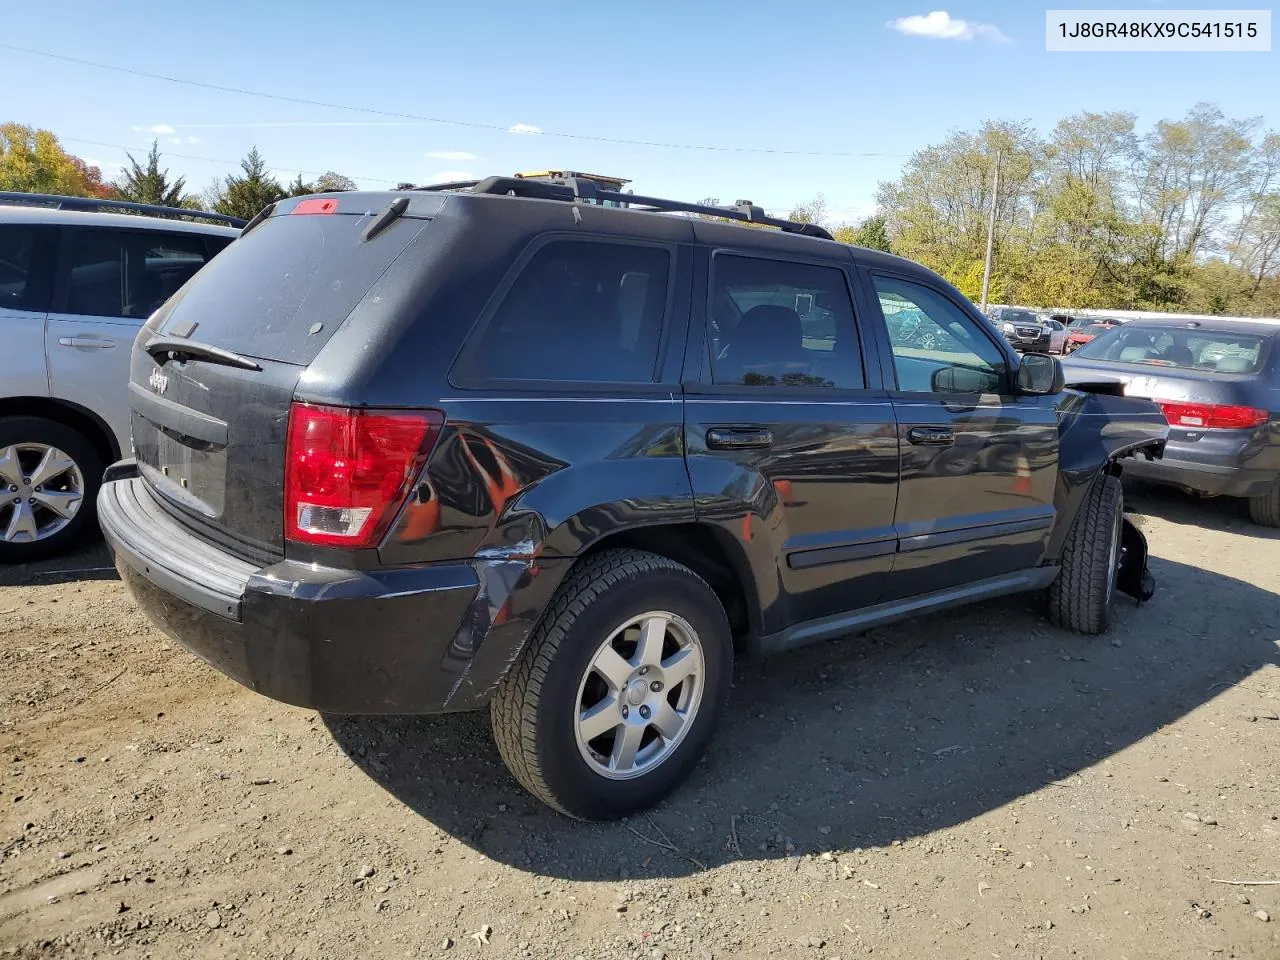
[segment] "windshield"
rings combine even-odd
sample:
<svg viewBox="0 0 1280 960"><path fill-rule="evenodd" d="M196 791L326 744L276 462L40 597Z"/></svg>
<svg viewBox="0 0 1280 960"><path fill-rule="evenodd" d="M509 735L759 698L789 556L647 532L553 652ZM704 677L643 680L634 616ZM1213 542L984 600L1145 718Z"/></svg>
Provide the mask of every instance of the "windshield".
<svg viewBox="0 0 1280 960"><path fill-rule="evenodd" d="M1126 325L1122 328L1106 331L1076 353L1081 358L1127 364L1137 364L1232 373L1257 373L1265 360L1264 337L1254 334L1204 330Z"/></svg>
<svg viewBox="0 0 1280 960"><path fill-rule="evenodd" d="M1001 321L1014 323L1028 323L1033 324L1038 322L1035 314L1029 311L1023 310L1006 310L1001 313L1000 318Z"/></svg>

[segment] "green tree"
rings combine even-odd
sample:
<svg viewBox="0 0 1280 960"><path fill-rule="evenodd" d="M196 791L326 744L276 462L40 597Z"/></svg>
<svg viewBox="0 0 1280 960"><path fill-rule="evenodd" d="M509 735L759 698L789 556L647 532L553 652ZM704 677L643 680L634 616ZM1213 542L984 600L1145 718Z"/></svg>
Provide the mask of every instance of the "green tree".
<svg viewBox="0 0 1280 960"><path fill-rule="evenodd" d="M319 192L314 184L304 182L300 172L294 181L290 182L284 189L287 196L294 197L306 195Z"/></svg>
<svg viewBox="0 0 1280 960"><path fill-rule="evenodd" d="M227 176L219 187L213 199L216 212L249 220L264 208L285 198L287 194L279 182L269 175L265 163L255 146L241 162L241 174Z"/></svg>
<svg viewBox="0 0 1280 960"><path fill-rule="evenodd" d="M66 152L52 132L15 123L2 123L0 127L0 190L6 191L107 198L114 192L104 183L99 169Z"/></svg>
<svg viewBox="0 0 1280 960"><path fill-rule="evenodd" d="M157 141L153 141L144 166L128 153L128 166L114 184L118 197L128 201L176 207L193 207L198 205L198 199L184 193L185 178L181 177L170 180L168 169L160 169L160 155Z"/></svg>
<svg viewBox="0 0 1280 960"><path fill-rule="evenodd" d="M861 247L888 252L893 252L890 244L885 217L877 215L865 219L853 233L852 238L849 242Z"/></svg>

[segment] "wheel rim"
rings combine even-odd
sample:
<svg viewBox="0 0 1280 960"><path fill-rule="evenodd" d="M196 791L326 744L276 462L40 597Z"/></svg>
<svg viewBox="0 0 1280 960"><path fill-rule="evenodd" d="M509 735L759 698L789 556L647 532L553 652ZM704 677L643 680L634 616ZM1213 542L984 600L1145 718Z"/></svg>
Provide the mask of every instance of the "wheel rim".
<svg viewBox="0 0 1280 960"><path fill-rule="evenodd" d="M60 532L74 519L83 502L85 484L82 472L73 459L63 451L49 444L30 442L13 444L0 449L0 540L7 543L30 543L46 539Z"/></svg>
<svg viewBox="0 0 1280 960"><path fill-rule="evenodd" d="M579 687L575 707L574 728L578 749L591 770L608 779L626 780L647 774L668 760L693 725L705 686L705 660L700 639L688 622L671 612L653 611L636 616L615 629L594 653Z"/></svg>

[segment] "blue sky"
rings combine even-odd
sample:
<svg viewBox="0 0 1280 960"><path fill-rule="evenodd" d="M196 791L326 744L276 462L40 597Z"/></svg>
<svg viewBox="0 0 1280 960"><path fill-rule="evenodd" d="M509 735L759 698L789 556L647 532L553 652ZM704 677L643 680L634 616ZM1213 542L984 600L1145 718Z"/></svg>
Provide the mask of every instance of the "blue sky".
<svg viewBox="0 0 1280 960"><path fill-rule="evenodd" d="M892 178L910 152L988 118L1030 120L1045 132L1062 116L1082 110L1135 112L1141 126L1182 114L1198 100L1216 101L1230 117L1259 116L1279 130L1277 53L1045 53L1043 4L989 0L902 2L807 0L665 0L578 8L494 0L470 8L406 2L351 3L223 0L213 6L136 0L118 4L62 0L56 4L7 4L0 43L211 84L465 123L412 121L184 86L0 48L0 117L52 129L70 151L97 163L113 178L127 147L142 153L157 135L171 169L200 191L255 144L281 176L333 168L372 188L460 173L480 175L546 168L569 168L631 177L636 192L685 198L747 199L781 211L822 191L837 219L855 219L871 209L877 181ZM611 143L556 135L743 149L707 150ZM1165 6L1233 9L1248 5L1198 0ZM906 33L891 22L933 14ZM1161 9L1154 0L1130 0L1119 7Z"/></svg>

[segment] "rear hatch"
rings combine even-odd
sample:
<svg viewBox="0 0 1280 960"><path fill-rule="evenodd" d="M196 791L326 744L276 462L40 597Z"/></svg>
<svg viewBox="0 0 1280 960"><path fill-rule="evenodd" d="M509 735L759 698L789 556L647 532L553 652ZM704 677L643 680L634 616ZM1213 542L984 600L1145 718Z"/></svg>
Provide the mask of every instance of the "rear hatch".
<svg viewBox="0 0 1280 960"><path fill-rule="evenodd" d="M362 236L378 214L338 212L336 202L310 200L291 207L316 212L275 215L254 226L207 265L148 322L135 341L131 363L132 438L139 471L159 503L185 525L234 554L264 564L283 558L285 445L290 407L300 376L371 288L428 222L410 217L395 218L367 241Z"/></svg>

